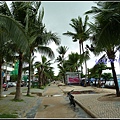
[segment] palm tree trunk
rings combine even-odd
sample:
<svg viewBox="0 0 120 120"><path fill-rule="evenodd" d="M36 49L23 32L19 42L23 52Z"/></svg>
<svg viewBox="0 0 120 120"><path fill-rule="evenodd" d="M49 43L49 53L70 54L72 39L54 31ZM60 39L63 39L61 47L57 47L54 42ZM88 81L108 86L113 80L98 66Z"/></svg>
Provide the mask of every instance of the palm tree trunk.
<svg viewBox="0 0 120 120"><path fill-rule="evenodd" d="M116 91L117 98L118 97L120 97L120 93L118 83L115 70L114 67L114 62L111 62L112 71L114 80Z"/></svg>
<svg viewBox="0 0 120 120"><path fill-rule="evenodd" d="M40 76L41 86L45 85L44 84L43 79L43 71L42 71Z"/></svg>
<svg viewBox="0 0 120 120"><path fill-rule="evenodd" d="M43 68L41 68L40 80L41 86L43 85Z"/></svg>
<svg viewBox="0 0 120 120"><path fill-rule="evenodd" d="M78 73L78 77L80 80L79 69L78 71L78 67L77 65L76 69Z"/></svg>
<svg viewBox="0 0 120 120"><path fill-rule="evenodd" d="M80 54L81 56L81 43L79 39L79 44ZM83 73L82 64L81 66L81 74ZM81 76L82 76L83 75L81 75Z"/></svg>
<svg viewBox="0 0 120 120"><path fill-rule="evenodd" d="M2 77L2 64L0 62L0 97L2 97L2 93L3 89L2 86L3 82Z"/></svg>
<svg viewBox="0 0 120 120"><path fill-rule="evenodd" d="M40 74L41 76L40 68L36 68L38 69L38 88L42 87L41 86L41 81Z"/></svg>
<svg viewBox="0 0 120 120"><path fill-rule="evenodd" d="M87 74L87 64L85 59L85 79L84 86L86 86ZM83 43L81 44L82 46L82 50L84 54L84 52Z"/></svg>
<svg viewBox="0 0 120 120"><path fill-rule="evenodd" d="M66 78L65 80L66 76L65 73L63 77L64 81L64 84L66 84Z"/></svg>
<svg viewBox="0 0 120 120"><path fill-rule="evenodd" d="M31 76L31 55L30 53L29 60L29 78L28 87L27 94L29 97L30 93L30 88Z"/></svg>
<svg viewBox="0 0 120 120"><path fill-rule="evenodd" d="M18 75L17 83L16 88L15 98L13 99L17 100L21 100L22 93L21 92L21 84L22 70L22 65L23 61L22 63L23 59L23 55L21 51L19 54L19 62Z"/></svg>
<svg viewBox="0 0 120 120"><path fill-rule="evenodd" d="M5 81L7 84L7 63L6 61L5 66L6 66L5 73Z"/></svg>
<svg viewBox="0 0 120 120"><path fill-rule="evenodd" d="M41 85L40 76L39 72L38 75L39 73L38 78L38 87L40 90Z"/></svg>
<svg viewBox="0 0 120 120"><path fill-rule="evenodd" d="M99 87L101 87L101 79L100 81L102 73L102 71L99 75L98 86Z"/></svg>

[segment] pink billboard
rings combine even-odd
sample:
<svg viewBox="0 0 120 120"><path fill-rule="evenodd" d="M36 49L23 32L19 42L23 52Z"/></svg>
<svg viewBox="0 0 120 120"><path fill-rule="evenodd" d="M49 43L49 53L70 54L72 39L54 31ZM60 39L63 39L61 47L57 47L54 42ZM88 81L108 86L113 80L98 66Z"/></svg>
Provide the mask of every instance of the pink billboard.
<svg viewBox="0 0 120 120"><path fill-rule="evenodd" d="M68 79L68 83L79 83L80 81L81 80L77 77L71 78L73 77L69 77Z"/></svg>
<svg viewBox="0 0 120 120"><path fill-rule="evenodd" d="M68 84L71 83L80 83L80 74L77 72L66 72L66 79Z"/></svg>

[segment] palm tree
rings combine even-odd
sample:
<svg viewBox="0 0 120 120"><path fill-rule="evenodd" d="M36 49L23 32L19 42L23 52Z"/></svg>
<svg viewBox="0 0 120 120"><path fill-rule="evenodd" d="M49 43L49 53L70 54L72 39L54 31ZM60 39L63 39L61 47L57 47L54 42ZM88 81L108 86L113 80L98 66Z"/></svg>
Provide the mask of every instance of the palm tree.
<svg viewBox="0 0 120 120"><path fill-rule="evenodd" d="M29 56L29 60L31 60L31 54L33 54L34 49L38 48L37 49L37 50L43 53L43 52L49 56L54 57L53 51L50 50L52 49L47 49L46 51L46 46L44 47L40 47L44 44L47 44L51 42L49 41L53 41L57 44L59 44L60 43L59 38L56 36L57 35L51 32L46 32L48 31L44 30L44 26L42 24L43 13L42 15L39 11L39 13L38 12L41 2L12 2L12 7L14 18L20 21L24 26L26 33L29 38L29 45L30 49ZM30 67L29 72L29 73L31 77L30 69L31 69ZM39 15L37 18L37 14L39 14ZM30 77L29 78L29 82L30 81ZM17 99L16 96L15 99ZM24 14L21 14L22 13ZM18 83L19 85L19 82ZM28 88L29 90L29 87Z"/></svg>
<svg viewBox="0 0 120 120"><path fill-rule="evenodd" d="M59 69L59 77L63 79L65 81L63 81L65 85L66 83L65 79L66 81L66 72L69 70L68 65L66 60L65 59L62 65L60 64L57 65Z"/></svg>
<svg viewBox="0 0 120 120"><path fill-rule="evenodd" d="M0 34L1 38L0 42L1 40L1 45L3 46L7 43L8 45L10 41L16 43L16 47L21 50L23 51L27 49L24 49L28 47L27 36L26 36L23 28L22 25L12 18L5 15L0 15L0 32L1 30ZM0 69L1 67L3 62L3 56L6 54L3 54L3 53L5 49L4 50L2 46L0 52L1 53L0 62ZM2 84L1 82L0 88L1 86L0 92L0 96L2 95L1 92L2 93L1 89L2 91ZM1 73L1 69L0 70L0 75ZM2 83L2 79L0 80ZM9 35L8 33L9 31Z"/></svg>
<svg viewBox="0 0 120 120"><path fill-rule="evenodd" d="M71 19L72 23L73 24L69 24L75 31L75 33L70 32L68 31L65 33L62 34L65 35L72 37L73 41L74 42L79 41L80 53L81 56L82 52L84 53L84 49L83 42L85 42L89 37L89 29L87 29L87 23L88 19L89 19L87 15L85 17L85 21L83 24L82 19L79 15L77 20L75 17L75 19ZM87 64L85 60L85 67L87 70ZM81 72L82 70L82 65L81 67Z"/></svg>
<svg viewBox="0 0 120 120"><path fill-rule="evenodd" d="M39 86L38 86L40 88L44 83L43 79L45 78L45 72L46 70L48 71L48 70L51 70L49 69L51 64L50 62L51 60L49 60L47 61L47 58L44 55L43 56L41 56L41 62L37 61L34 63L35 68L37 68L38 71L38 81L39 81ZM44 78L43 77L44 77Z"/></svg>
<svg viewBox="0 0 120 120"><path fill-rule="evenodd" d="M85 63L86 72L85 77L84 86L86 86L86 81L88 77L88 70L86 62L87 61L90 59L90 55L88 50L86 49L87 50L83 52L80 56L80 61L81 65L83 63Z"/></svg>
<svg viewBox="0 0 120 120"><path fill-rule="evenodd" d="M59 55L55 60L55 62L57 62L62 65L63 61L61 56Z"/></svg>
<svg viewBox="0 0 120 120"><path fill-rule="evenodd" d="M79 68L81 64L80 61L80 55L76 52L77 53L70 52L72 53L68 55L68 59L67 63L68 63L70 67L71 65L71 72L77 72L75 71L79 72L78 68Z"/></svg>
<svg viewBox="0 0 120 120"><path fill-rule="evenodd" d="M101 76L105 81L106 84L106 81L112 78L112 74L110 73L103 73Z"/></svg>
<svg viewBox="0 0 120 120"><path fill-rule="evenodd" d="M89 14L91 13L95 14L94 19L95 17L95 24L97 25L94 30L93 32L95 33L94 38L93 44L94 43L96 45L94 51L97 51L98 53L99 54L104 51L107 55L110 60L113 76L116 90L116 94L119 98L120 94L117 78L116 75L115 67L114 69L115 54L118 50L120 46L119 40L120 38L120 12L119 14L120 8L120 3L118 2L97 2L98 8L96 7L92 7L92 10L86 12L85 14ZM116 29L117 28L119 29Z"/></svg>
<svg viewBox="0 0 120 120"><path fill-rule="evenodd" d="M7 2L1 2L1 9L0 9L2 12L3 13L7 15L12 17L13 18L18 21L20 21L21 25L22 24L25 31L24 32L26 35L26 31L27 27L24 26L28 26L27 25L25 21L26 13L26 9L28 10L27 8L25 9L21 9L21 8L24 3L25 2L12 2L11 4L11 8L13 9L9 9L9 8L6 3ZM19 61L18 76L16 90L15 98L13 99L18 100L22 99L21 98L21 92L20 88L21 84L22 69L23 55L24 51L20 49L16 49L16 50L19 55ZM29 47L27 47L28 49L29 49ZM30 50L28 50L26 50L28 51Z"/></svg>
<svg viewBox="0 0 120 120"><path fill-rule="evenodd" d="M60 46L57 48L57 52L61 55L62 59L64 59L64 57L67 51L68 51L68 47L66 46Z"/></svg>
<svg viewBox="0 0 120 120"><path fill-rule="evenodd" d="M41 13L40 11L38 17L36 13L36 16L35 23L29 27L31 27L31 29L29 31L32 33L29 33L31 38L32 38L34 39L30 39L30 49L29 60L31 57L31 55L34 55L34 52L38 52L42 54L46 55L50 58L53 59L54 57L54 53L51 48L47 47L48 44L50 44L50 42L54 42L57 46L58 45L60 44L60 40L57 36L56 33L52 33L51 31L48 32L42 22L44 14L44 10L43 9ZM30 69L29 71L29 76L32 76L30 74ZM29 68L31 65L32 64L29 64ZM29 87L31 86L29 85L28 85ZM30 78L32 77L28 77ZM30 79L29 80L30 82Z"/></svg>
<svg viewBox="0 0 120 120"><path fill-rule="evenodd" d="M111 67L107 67L104 63L99 63L95 64L91 71L91 74L96 74L94 73L98 74L98 87L101 87L101 79L102 71L107 69L111 69Z"/></svg>
<svg viewBox="0 0 120 120"><path fill-rule="evenodd" d="M63 67L64 61L64 57L67 51L68 51L68 47L66 46L60 46L57 48L57 53L58 51L59 55L56 60L57 61L61 63L62 69ZM63 75L64 81L63 81L65 84L65 77Z"/></svg>

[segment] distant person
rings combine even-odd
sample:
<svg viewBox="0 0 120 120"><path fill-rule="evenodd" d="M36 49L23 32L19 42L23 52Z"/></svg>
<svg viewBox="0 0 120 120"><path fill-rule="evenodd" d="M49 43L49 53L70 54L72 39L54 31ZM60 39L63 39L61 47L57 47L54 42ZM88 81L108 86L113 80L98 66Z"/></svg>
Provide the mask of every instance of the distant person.
<svg viewBox="0 0 120 120"><path fill-rule="evenodd" d="M6 83L6 86L4 90L5 91L9 90L8 89L8 83Z"/></svg>

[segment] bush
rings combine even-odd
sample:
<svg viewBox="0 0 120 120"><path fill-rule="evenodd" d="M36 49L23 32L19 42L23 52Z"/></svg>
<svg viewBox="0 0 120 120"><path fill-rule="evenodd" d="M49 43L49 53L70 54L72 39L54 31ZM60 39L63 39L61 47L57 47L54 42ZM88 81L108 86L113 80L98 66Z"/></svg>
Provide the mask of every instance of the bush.
<svg viewBox="0 0 120 120"><path fill-rule="evenodd" d="M0 114L0 118L18 118L18 115L8 114Z"/></svg>
<svg viewBox="0 0 120 120"><path fill-rule="evenodd" d="M18 75L11 75L10 78L11 81L13 82L17 81Z"/></svg>

